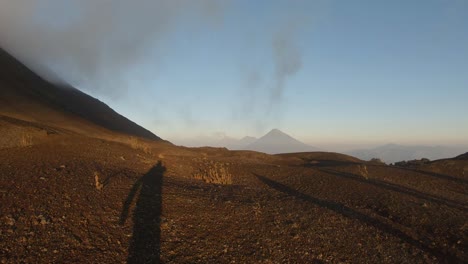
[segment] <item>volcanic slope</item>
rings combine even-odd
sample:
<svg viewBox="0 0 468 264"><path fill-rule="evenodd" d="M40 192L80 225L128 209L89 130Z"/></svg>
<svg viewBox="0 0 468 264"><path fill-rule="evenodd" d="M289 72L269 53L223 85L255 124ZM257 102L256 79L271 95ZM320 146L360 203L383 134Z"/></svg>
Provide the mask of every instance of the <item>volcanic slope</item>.
<svg viewBox="0 0 468 264"><path fill-rule="evenodd" d="M111 131L158 141L159 137L117 113L105 104L98 100L70 86L53 84L41 78L6 52L0 48L0 117L6 126L5 122L13 118L66 129L83 134L95 136L101 136L107 132Z"/></svg>

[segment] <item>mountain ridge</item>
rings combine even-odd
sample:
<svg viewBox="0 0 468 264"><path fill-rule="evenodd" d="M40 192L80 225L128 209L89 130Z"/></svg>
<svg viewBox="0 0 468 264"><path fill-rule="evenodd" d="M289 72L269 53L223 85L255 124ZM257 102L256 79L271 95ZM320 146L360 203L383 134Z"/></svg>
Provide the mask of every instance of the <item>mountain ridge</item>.
<svg viewBox="0 0 468 264"><path fill-rule="evenodd" d="M373 158L378 158L387 163L392 163L400 161L405 161L424 158L435 160L455 157L466 152L467 149L463 147L434 146L415 145L409 146L391 143L367 149L358 149L345 152L346 154L365 160L369 160Z"/></svg>
<svg viewBox="0 0 468 264"><path fill-rule="evenodd" d="M2 70L0 73L0 114L30 121L34 121L82 132L89 131L97 134L102 133L102 128L111 131L152 140L162 140L158 136L118 113L106 104L95 98L69 85L58 85L47 81L35 73L7 52L0 48L0 66Z"/></svg>

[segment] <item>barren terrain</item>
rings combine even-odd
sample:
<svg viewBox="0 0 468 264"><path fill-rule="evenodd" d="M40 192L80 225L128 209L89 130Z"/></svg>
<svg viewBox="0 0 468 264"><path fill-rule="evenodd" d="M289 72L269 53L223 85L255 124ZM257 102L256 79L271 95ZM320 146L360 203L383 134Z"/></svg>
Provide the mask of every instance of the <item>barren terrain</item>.
<svg viewBox="0 0 468 264"><path fill-rule="evenodd" d="M368 164L352 157L333 153L308 153L275 155L210 148L188 149L161 142L131 144L64 133L56 129L33 144L6 147L0 150L0 195L1 199L0 246L1 263L137 263L153 262L170 263L460 263L468 261L467 243L468 225L468 179L462 172L468 161L462 158L434 162L422 168L401 168L378 164Z"/></svg>

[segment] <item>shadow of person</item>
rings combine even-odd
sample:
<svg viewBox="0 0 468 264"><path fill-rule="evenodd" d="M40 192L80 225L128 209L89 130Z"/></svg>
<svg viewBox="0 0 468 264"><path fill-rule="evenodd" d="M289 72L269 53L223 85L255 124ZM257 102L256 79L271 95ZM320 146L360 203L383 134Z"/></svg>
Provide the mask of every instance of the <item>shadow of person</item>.
<svg viewBox="0 0 468 264"><path fill-rule="evenodd" d="M124 204L120 219L120 224L123 225L128 217L130 206L139 190L139 194L136 202L136 206L133 212L133 233L129 248L127 263L160 263L160 238L161 234L160 227L160 221L162 205L162 187L163 175L166 169L159 160L158 163L139 179L134 184Z"/></svg>

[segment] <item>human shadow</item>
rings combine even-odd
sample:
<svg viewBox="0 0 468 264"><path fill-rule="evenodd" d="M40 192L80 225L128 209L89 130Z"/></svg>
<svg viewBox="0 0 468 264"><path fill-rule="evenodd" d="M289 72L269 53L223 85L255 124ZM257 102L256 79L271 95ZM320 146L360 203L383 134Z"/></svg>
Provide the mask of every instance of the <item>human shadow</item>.
<svg viewBox="0 0 468 264"><path fill-rule="evenodd" d="M389 224L383 222L378 219L354 210L341 203L320 199L297 191L287 186L260 175L255 174L256 177L262 182L271 188L304 201L329 210L351 219L355 219L374 227L384 232L397 237L406 242L420 249L433 255L443 262L450 263L463 263L463 261L456 256L450 254L429 246L423 243L422 240L431 240L429 239L414 238Z"/></svg>
<svg viewBox="0 0 468 264"><path fill-rule="evenodd" d="M136 202L136 206L133 212L133 233L128 252L127 263L131 264L138 263L160 263L160 239L161 235L160 224L160 220L162 209L162 190L163 176L166 169L159 160L158 163L139 179L134 184L124 203L123 209L120 218L120 224L124 225L128 217L131 204L138 192L139 194Z"/></svg>
<svg viewBox="0 0 468 264"><path fill-rule="evenodd" d="M375 179L365 179L356 175L349 173L338 171L330 169L318 169L321 171L333 175L337 177L349 179L355 181L366 184L375 186L379 188L392 191L401 193L412 196L417 198L447 206L453 208L464 211L468 211L467 204L465 204L452 200L438 196L418 191L413 189L383 181Z"/></svg>

